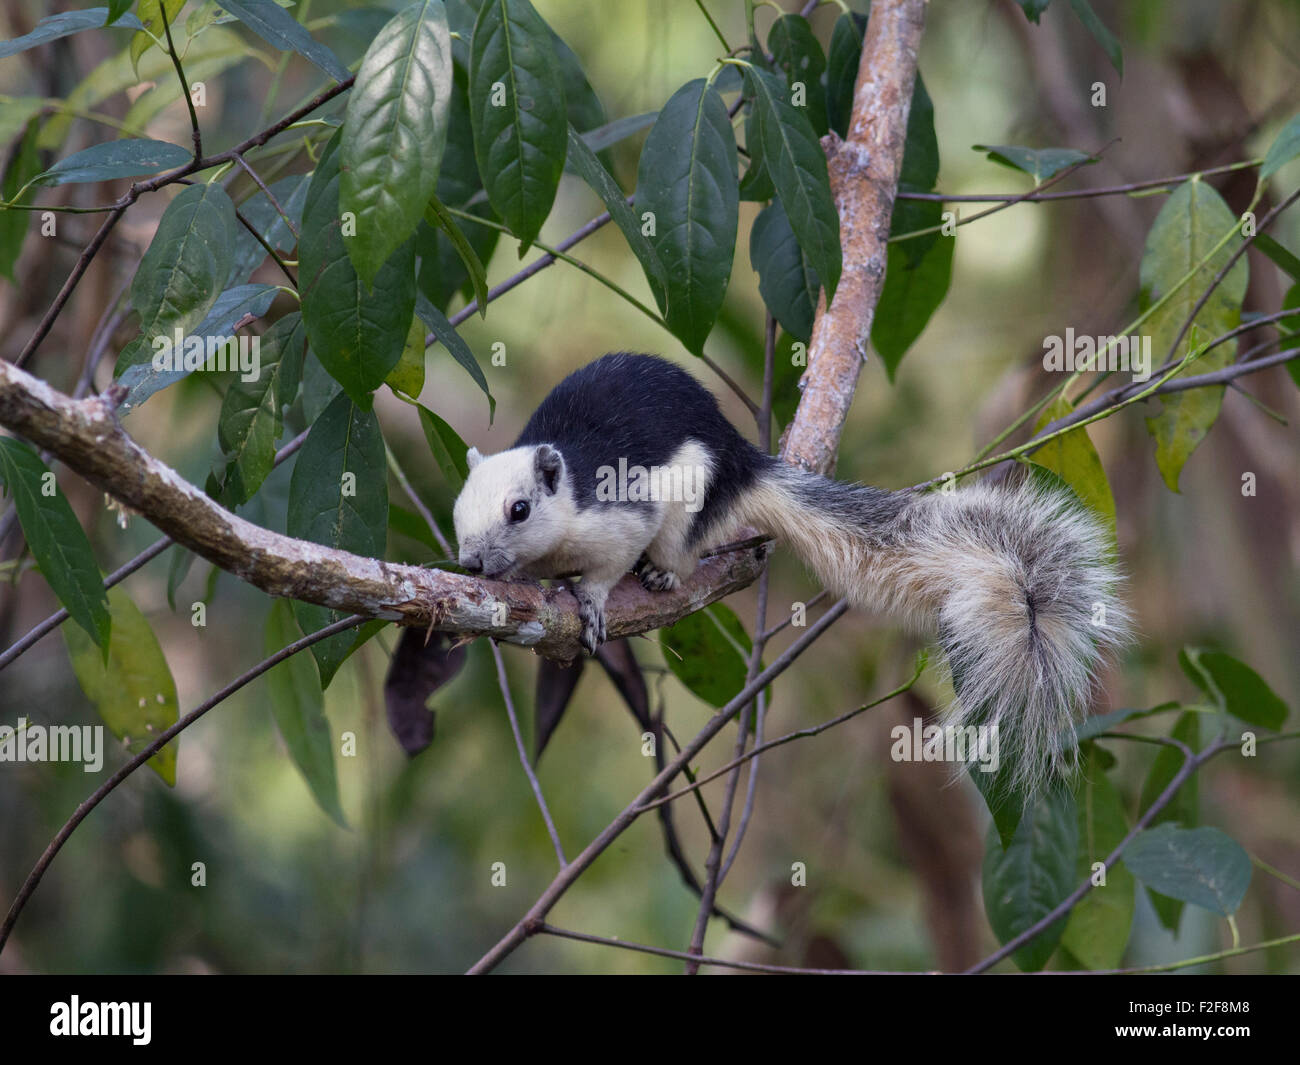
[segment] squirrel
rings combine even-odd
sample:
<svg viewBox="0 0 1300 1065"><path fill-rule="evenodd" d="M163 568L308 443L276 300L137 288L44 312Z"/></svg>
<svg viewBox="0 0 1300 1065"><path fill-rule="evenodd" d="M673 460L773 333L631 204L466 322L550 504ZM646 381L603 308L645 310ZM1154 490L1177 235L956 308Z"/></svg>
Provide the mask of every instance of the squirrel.
<svg viewBox="0 0 1300 1065"><path fill-rule="evenodd" d="M1120 581L1105 528L1068 493L1025 482L1016 487L968 486L955 491L893 491L836 480L789 465L753 446L725 418L712 394L688 372L657 356L613 352L571 373L544 398L511 448L489 457L468 449L468 476L453 511L460 565L472 575L495 579L541 579L576 575L582 645L592 654L606 638L604 607L609 590L630 570L649 591L671 590L691 576L702 553L747 526L788 545L827 587L862 609L884 612L938 638L956 689L955 726L993 725L1004 753L1014 757L1013 786L1032 789L1069 768L1076 714L1085 708L1100 661L1128 639L1128 615L1116 592Z"/></svg>

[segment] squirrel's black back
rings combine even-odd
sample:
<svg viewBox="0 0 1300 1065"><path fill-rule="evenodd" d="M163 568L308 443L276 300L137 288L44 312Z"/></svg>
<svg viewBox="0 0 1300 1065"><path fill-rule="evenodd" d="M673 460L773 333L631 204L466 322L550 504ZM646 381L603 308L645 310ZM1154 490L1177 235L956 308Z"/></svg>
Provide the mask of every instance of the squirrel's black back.
<svg viewBox="0 0 1300 1065"><path fill-rule="evenodd" d="M661 357L611 352L565 377L538 406L513 446L548 443L559 449L574 480L577 505L583 509L596 504L597 469L604 466L617 468L620 457L630 466L665 466L689 439L702 444L712 458L713 468L704 506L696 516L693 532L698 535L708 528L714 517L725 514L734 500L771 460L742 437L721 412L713 395L688 373Z"/></svg>

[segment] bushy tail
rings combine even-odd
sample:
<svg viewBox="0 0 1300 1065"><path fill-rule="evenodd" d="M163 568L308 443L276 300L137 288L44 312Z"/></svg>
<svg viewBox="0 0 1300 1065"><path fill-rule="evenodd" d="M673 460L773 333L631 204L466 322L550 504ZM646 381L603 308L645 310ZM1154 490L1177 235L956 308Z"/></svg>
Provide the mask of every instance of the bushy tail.
<svg viewBox="0 0 1300 1065"><path fill-rule="evenodd" d="M951 724L995 726L1010 787L1029 792L1071 765L1074 720L1085 708L1102 658L1129 638L1129 617L1116 592L1120 581L1107 531L1069 495L1026 483L1010 489L978 485L951 492L897 493L836 481L776 463L738 506L738 518L788 544L830 588L863 609L886 612L936 636L947 658L958 698Z"/></svg>

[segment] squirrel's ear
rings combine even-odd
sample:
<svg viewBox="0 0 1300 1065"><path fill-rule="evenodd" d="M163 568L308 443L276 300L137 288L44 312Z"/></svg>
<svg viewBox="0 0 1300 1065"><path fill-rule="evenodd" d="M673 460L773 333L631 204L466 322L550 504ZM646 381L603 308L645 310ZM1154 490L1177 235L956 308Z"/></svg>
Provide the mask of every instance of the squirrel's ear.
<svg viewBox="0 0 1300 1065"><path fill-rule="evenodd" d="M534 469L538 482L548 494L555 494L564 469L564 461L559 451L547 444L542 444L537 447L534 454Z"/></svg>
<svg viewBox="0 0 1300 1065"><path fill-rule="evenodd" d="M467 468L472 471L477 465L483 461L484 456L480 453L476 447L470 447L466 453Z"/></svg>

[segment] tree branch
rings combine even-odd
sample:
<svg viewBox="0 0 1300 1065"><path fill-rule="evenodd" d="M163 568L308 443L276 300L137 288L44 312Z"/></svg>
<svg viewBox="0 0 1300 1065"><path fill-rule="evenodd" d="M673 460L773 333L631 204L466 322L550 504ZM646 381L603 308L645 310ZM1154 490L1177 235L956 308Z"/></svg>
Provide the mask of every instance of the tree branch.
<svg viewBox="0 0 1300 1065"><path fill-rule="evenodd" d="M884 280L888 237L903 154L925 12L925 0L876 0L867 26L856 84L848 138L842 142L833 132L823 138L840 225L844 267L833 304L828 308L822 292L808 352L809 366L801 381L803 395L782 446L786 461L823 474L833 471L840 435L866 354L866 345Z"/></svg>
<svg viewBox="0 0 1300 1065"><path fill-rule="evenodd" d="M577 603L567 589L476 579L439 571L370 559L271 532L234 515L136 444L117 421L112 401L101 397L75 401L13 365L0 361L0 424L52 453L75 472L137 512L177 542L270 595L296 599L355 614L469 636L485 635L532 647L546 656L567 662L580 654ZM767 547L742 548L703 561L691 579L672 592L646 592L634 578L625 579L610 594L607 621L611 640L665 626L753 582L765 563Z"/></svg>

